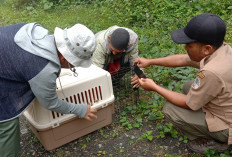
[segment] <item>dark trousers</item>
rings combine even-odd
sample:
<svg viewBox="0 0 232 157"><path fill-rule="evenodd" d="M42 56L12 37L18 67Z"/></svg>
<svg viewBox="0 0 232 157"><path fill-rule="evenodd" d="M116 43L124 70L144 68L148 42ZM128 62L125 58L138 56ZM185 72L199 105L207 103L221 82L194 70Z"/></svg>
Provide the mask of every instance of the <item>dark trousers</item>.
<svg viewBox="0 0 232 157"><path fill-rule="evenodd" d="M19 122L19 118L16 118L12 120L6 122L0 123L0 156L3 157L18 157L20 152L20 131Z"/></svg>

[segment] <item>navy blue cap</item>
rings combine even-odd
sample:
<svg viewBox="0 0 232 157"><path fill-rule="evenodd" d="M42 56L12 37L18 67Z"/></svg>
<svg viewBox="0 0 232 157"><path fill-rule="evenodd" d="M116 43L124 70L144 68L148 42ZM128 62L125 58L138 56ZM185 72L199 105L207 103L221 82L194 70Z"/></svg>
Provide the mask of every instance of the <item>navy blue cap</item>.
<svg viewBox="0 0 232 157"><path fill-rule="evenodd" d="M204 44L207 44L212 45L217 47L222 45L225 36L226 30L226 26L223 20L218 16L214 14L210 13L204 13L196 16L191 19L188 23L186 27L176 30L171 33L172 40L177 43L180 44L185 44L193 42L200 42Z"/></svg>
<svg viewBox="0 0 232 157"><path fill-rule="evenodd" d="M115 30L114 31L111 35L110 41L113 47L119 50L122 50L127 48L129 41L130 38L129 33L128 31L122 28L119 28Z"/></svg>

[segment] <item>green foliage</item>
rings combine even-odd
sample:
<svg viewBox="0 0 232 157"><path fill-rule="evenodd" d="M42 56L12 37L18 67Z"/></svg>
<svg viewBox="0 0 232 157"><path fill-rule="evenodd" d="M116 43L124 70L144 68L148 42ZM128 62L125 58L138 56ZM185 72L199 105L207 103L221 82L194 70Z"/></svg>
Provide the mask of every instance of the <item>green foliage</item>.
<svg viewBox="0 0 232 157"><path fill-rule="evenodd" d="M109 135L105 135L102 129L99 130L101 135L105 138L108 138L109 137ZM90 141L90 139L89 140ZM86 140L87 140L87 139ZM88 141L87 142L88 142Z"/></svg>
<svg viewBox="0 0 232 157"><path fill-rule="evenodd" d="M87 143L88 142L92 141L91 140L91 139L88 135L86 138Z"/></svg>
<svg viewBox="0 0 232 157"><path fill-rule="evenodd" d="M116 132L114 133L113 133L112 137L114 138L118 136L119 134L120 133Z"/></svg>
<svg viewBox="0 0 232 157"><path fill-rule="evenodd" d="M183 141L183 143L188 143L188 139L187 136L183 136L185 137L181 137L180 136L179 141Z"/></svg>
<svg viewBox="0 0 232 157"><path fill-rule="evenodd" d="M39 141L37 137L35 135L33 138L33 142L38 142Z"/></svg>
<svg viewBox="0 0 232 157"><path fill-rule="evenodd" d="M120 114L121 117L120 120L121 125L127 130L129 130L133 128L140 128L143 124L143 123L146 119L150 120L161 119L165 118L161 110L162 106L160 102L163 102L163 99L157 95L155 95L151 97L155 97L152 99L150 99L147 103L147 100L142 100L139 102L138 102L137 106L135 105L131 105L125 106L123 111Z"/></svg>
<svg viewBox="0 0 232 157"><path fill-rule="evenodd" d="M170 134L173 138L177 138L178 132L173 128L173 124L171 123L167 123L164 125L160 124L162 123L157 123L157 128L160 132L159 131L159 135L157 135L157 138L163 138L168 134Z"/></svg>
<svg viewBox="0 0 232 157"><path fill-rule="evenodd" d="M121 122L122 126L126 128L126 130L129 130L133 128L132 124L131 123L127 117L124 117L120 119L120 124Z"/></svg>
<svg viewBox="0 0 232 157"><path fill-rule="evenodd" d="M204 154L206 157L231 157L232 155L232 151L226 151L222 153L219 153L218 150L212 149L205 151Z"/></svg>
<svg viewBox="0 0 232 157"><path fill-rule="evenodd" d="M86 144L82 144L81 142L80 146L81 144L81 149L86 149L87 145Z"/></svg>
<svg viewBox="0 0 232 157"><path fill-rule="evenodd" d="M153 139L152 131L145 131L147 132L143 133L141 137L136 140L139 141L143 139L148 139L146 140L152 141Z"/></svg>
<svg viewBox="0 0 232 157"><path fill-rule="evenodd" d="M97 156L103 156L101 155L105 156L106 155L106 151L103 151L99 150L97 154Z"/></svg>

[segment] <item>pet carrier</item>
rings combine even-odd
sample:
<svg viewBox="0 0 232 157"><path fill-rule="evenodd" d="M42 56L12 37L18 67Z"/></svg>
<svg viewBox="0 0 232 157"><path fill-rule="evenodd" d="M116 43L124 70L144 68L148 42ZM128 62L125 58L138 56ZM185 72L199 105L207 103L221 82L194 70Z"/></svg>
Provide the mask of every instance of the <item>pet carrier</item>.
<svg viewBox="0 0 232 157"><path fill-rule="evenodd" d="M48 110L45 108L35 99L33 103L24 113L24 115L28 121L32 131L38 138L42 144L47 150L51 150L76 139L87 134L103 127L112 123L112 115L114 112L114 97L111 78L110 74L106 71L93 65L89 68L76 68L78 75L77 77L73 76L69 69L61 69L60 82L57 78L57 93L59 98L69 102L76 103L88 103L92 104L92 108L96 108L98 110L97 114L98 118L90 122L84 119L81 119L76 116L72 114L63 114Z"/></svg>

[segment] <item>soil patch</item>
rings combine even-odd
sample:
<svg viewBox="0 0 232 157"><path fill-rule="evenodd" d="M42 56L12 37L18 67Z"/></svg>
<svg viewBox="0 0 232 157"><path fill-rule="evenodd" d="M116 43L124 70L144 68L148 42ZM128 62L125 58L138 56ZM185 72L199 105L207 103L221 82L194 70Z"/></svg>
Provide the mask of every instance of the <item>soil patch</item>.
<svg viewBox="0 0 232 157"><path fill-rule="evenodd" d="M188 151L185 144L177 139L179 138L173 138L169 136L162 138L155 138L160 133L156 128L157 121L150 121L144 122L140 128L134 128L127 130L121 126L120 122L119 113L115 113L113 116L113 123L82 137L64 145L52 151L47 151L42 145L36 137L29 128L28 122L26 120L24 116L20 116L21 130L21 157L37 156L40 157L80 157L87 156L85 157L98 156L137 156L160 157L170 155L174 156L179 155L183 157L194 156L204 156L202 155L193 153ZM137 140L147 131L151 131L154 138L152 141L145 139Z"/></svg>

